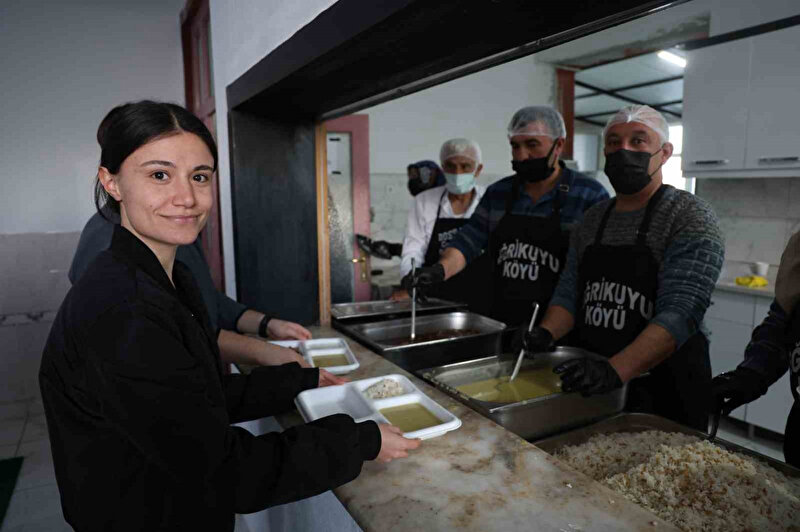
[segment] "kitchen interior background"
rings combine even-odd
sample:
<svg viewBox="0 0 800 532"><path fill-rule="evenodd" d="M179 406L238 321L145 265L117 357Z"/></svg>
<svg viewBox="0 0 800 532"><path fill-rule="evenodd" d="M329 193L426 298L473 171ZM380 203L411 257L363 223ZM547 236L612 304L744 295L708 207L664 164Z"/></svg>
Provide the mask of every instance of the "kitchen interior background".
<svg viewBox="0 0 800 532"><path fill-rule="evenodd" d="M82 227L92 213L91 186L99 154L93 134L104 112L121 101L146 97L184 102L179 21L183 0L128 2L50 2L44 11L36 2L6 3L0 8L0 49L15 51L0 57L0 69L16 75L0 77L0 116L4 116L0 147L5 172L0 212L0 403L38 397L37 372L42 348L56 310L69 286L66 273ZM505 127L514 110L528 104L555 104L555 64L613 49L634 51L652 47L652 43L705 32L711 36L800 13L795 0L694 0L656 15L367 110L370 118L370 187L373 212L372 238L401 242L410 200L406 188L405 165L421 159L437 159L439 146L447 138L463 136L478 140L484 153L484 185L511 173ZM776 266L788 237L800 227L800 171L795 178L696 180L696 193L712 203L726 232L726 277L738 275L748 261L762 260ZM333 3L329 0L311 1L302 14L281 7L282 2L211 0L211 10L216 108L226 109L225 87L302 25ZM229 186L226 115L217 113L220 154L220 185L227 292L235 295ZM601 158L590 155L597 150L596 129L577 126L576 159L596 166L580 168L590 173L603 165ZM386 280L399 261L373 261L373 268L387 270Z"/></svg>

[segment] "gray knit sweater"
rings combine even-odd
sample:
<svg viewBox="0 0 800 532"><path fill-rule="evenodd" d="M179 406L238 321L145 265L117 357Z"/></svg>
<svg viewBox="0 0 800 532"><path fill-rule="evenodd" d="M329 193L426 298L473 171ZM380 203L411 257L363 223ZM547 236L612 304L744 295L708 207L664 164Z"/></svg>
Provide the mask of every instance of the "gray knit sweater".
<svg viewBox="0 0 800 532"><path fill-rule="evenodd" d="M672 335L679 346L700 328L723 263L724 255L724 238L713 210L707 202L690 193L668 186L653 214L646 242L659 266L655 312L651 322L660 325ZM582 222L573 232L566 264L550 304L562 306L575 315L580 302L578 298L578 266L587 247L594 242L597 231L610 199L597 204L587 211ZM605 245L627 245L635 243L637 232L646 209L630 212L611 212L601 243Z"/></svg>

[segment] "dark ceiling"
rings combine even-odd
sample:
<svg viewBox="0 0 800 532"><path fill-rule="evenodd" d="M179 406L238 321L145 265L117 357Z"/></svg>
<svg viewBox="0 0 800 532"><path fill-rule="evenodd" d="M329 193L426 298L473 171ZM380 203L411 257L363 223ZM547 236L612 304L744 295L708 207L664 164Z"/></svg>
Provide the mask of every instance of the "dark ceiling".
<svg viewBox="0 0 800 532"><path fill-rule="evenodd" d="M340 0L275 50L228 87L229 108L277 118L283 116L318 118L324 114L490 56L517 49L518 56L525 55L542 46L550 46L576 38L588 32L621 23L664 6L680 4L687 0L661 0L646 2L631 0L569 0L542 2L527 0L478 0L472 1L388 0L384 1ZM579 32L561 34L588 24L594 25ZM510 53L503 61L515 59ZM487 99L499 94L486 94Z"/></svg>

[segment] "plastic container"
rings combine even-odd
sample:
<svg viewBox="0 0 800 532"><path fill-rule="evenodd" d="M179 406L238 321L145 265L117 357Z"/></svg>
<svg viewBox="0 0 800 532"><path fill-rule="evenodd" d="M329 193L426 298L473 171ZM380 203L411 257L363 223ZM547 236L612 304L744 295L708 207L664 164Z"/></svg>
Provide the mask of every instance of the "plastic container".
<svg viewBox="0 0 800 532"><path fill-rule="evenodd" d="M461 420L422 392L406 377L396 374L360 380L341 385L313 389L302 392L295 398L295 403L303 418L307 422L338 413L349 414L356 422L371 420L380 423L390 423L380 411L394 407L419 404L440 421L440 423L422 429L403 433L406 438L427 439L440 436L461 426ZM384 379L392 379L404 389L403 395L381 399L370 399L363 393L368 387Z"/></svg>
<svg viewBox="0 0 800 532"><path fill-rule="evenodd" d="M353 371L361 366L346 341L341 338L322 338L318 339L313 339L300 342L300 351L302 355L312 367L317 367L313 357L334 356L343 356L347 359L347 364L331 366L324 366L324 368L331 373L337 375L345 374Z"/></svg>

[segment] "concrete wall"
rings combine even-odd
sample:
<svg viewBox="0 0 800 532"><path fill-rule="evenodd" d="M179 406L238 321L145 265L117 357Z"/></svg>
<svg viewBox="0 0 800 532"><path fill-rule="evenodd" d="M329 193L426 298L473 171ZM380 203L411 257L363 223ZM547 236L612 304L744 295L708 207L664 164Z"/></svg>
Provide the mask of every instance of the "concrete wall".
<svg viewBox="0 0 800 532"><path fill-rule="evenodd" d="M38 395L37 374L42 350L53 318L70 285L66 275L82 227L93 212L92 185L100 154L95 135L100 120L113 106L127 101L150 98L184 103L183 72L179 17L184 0L106 1L57 1L0 2L0 118L0 159L2 163L0 192L0 402L30 399Z"/></svg>
<svg viewBox="0 0 800 532"><path fill-rule="evenodd" d="M301 2L286 0L210 0L210 10L213 66L217 130L219 150L219 171L220 199L226 292L233 298L236 294L235 266L231 204L230 171L226 87L327 8L334 4L336 0L305 0Z"/></svg>

